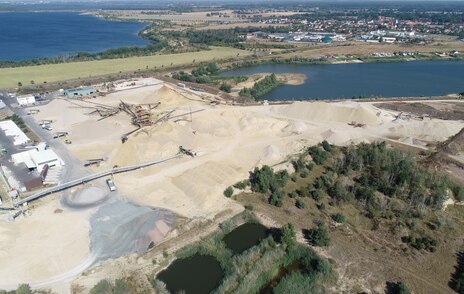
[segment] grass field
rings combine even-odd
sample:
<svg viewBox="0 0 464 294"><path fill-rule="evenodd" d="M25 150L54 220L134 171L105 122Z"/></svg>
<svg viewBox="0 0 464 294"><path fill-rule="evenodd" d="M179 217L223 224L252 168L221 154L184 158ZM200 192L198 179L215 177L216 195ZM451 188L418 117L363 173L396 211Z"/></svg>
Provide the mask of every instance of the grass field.
<svg viewBox="0 0 464 294"><path fill-rule="evenodd" d="M232 48L222 47L212 47L209 51L192 52L175 54L137 57L133 57L120 59L112 59L96 61L80 62L57 64L11 68L4 68L0 69L0 88L15 88L20 81L23 85L28 85L33 81L37 84L41 84L45 82L51 82L103 75L114 73L125 72L149 69L174 66L186 65L191 64L194 59L196 63L201 62L217 60L235 57L239 54L243 56L250 54L249 52Z"/></svg>

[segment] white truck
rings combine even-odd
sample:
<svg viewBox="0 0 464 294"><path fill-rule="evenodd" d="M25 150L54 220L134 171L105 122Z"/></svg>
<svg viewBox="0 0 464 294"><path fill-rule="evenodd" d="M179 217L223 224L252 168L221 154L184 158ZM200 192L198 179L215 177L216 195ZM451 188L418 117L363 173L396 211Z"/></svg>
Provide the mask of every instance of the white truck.
<svg viewBox="0 0 464 294"><path fill-rule="evenodd" d="M106 182L109 188L109 189L111 192L116 191L116 187L112 179L107 179Z"/></svg>

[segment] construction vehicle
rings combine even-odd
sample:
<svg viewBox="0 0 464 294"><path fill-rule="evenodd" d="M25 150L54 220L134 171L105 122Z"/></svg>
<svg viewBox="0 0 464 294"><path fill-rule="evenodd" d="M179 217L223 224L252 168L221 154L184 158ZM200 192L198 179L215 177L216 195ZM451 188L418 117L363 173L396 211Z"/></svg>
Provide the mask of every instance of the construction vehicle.
<svg viewBox="0 0 464 294"><path fill-rule="evenodd" d="M92 159L86 160L84 161L84 165L85 167L96 164L99 164L107 159L103 158L100 158L98 159Z"/></svg>
<svg viewBox="0 0 464 294"><path fill-rule="evenodd" d="M32 115L36 114L40 112L40 110L36 109L30 109L27 113L27 115Z"/></svg>
<svg viewBox="0 0 464 294"><path fill-rule="evenodd" d="M68 132L57 132L53 137L54 139L67 136L68 134Z"/></svg>
<svg viewBox="0 0 464 294"><path fill-rule="evenodd" d="M48 124L43 124L41 125L42 129L44 129L50 131L52 131L52 129L50 125Z"/></svg>
<svg viewBox="0 0 464 294"><path fill-rule="evenodd" d="M365 124L354 122L356 121L353 121L347 124L354 127L354 128L358 128L366 126L365 125Z"/></svg>
<svg viewBox="0 0 464 294"><path fill-rule="evenodd" d="M116 187L112 179L107 179L106 182L109 188L109 189L111 192L116 191Z"/></svg>
<svg viewBox="0 0 464 294"><path fill-rule="evenodd" d="M188 155L192 157L196 157L197 156L196 152L193 151L189 149L184 148L183 146L179 146L179 151L184 154Z"/></svg>

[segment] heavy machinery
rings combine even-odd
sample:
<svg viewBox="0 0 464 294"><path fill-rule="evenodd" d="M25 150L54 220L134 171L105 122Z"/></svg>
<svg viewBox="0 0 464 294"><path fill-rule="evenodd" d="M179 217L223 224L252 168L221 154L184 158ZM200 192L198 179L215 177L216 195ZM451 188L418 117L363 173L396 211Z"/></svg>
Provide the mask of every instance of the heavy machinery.
<svg viewBox="0 0 464 294"><path fill-rule="evenodd" d="M197 155L197 153L189 149L184 148L183 146L179 146L179 151L184 154L188 155L192 157L196 157Z"/></svg>
<svg viewBox="0 0 464 294"><path fill-rule="evenodd" d="M54 139L67 136L68 134L68 132L57 132L53 137Z"/></svg>
<svg viewBox="0 0 464 294"><path fill-rule="evenodd" d="M36 114L40 112L40 110L36 109L30 109L27 113L27 115L32 115Z"/></svg>
<svg viewBox="0 0 464 294"><path fill-rule="evenodd" d="M105 158L99 158L97 159L93 159L85 160L84 162L84 166L87 167L87 166L100 164L102 162L106 160Z"/></svg>

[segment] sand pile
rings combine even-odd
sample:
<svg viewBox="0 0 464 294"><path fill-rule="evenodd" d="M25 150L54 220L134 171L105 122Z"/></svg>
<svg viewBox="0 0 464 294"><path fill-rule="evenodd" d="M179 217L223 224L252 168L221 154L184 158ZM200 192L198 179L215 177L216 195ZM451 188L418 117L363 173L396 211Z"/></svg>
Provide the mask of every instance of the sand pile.
<svg viewBox="0 0 464 294"><path fill-rule="evenodd" d="M370 105L363 104L352 102L341 102L337 103L315 102L311 103L303 102L297 102L282 108L277 108L277 111L284 115L294 118L320 122L332 122L349 123L353 121L357 123L361 123L370 125L379 124L382 122L377 115L378 109Z"/></svg>
<svg viewBox="0 0 464 294"><path fill-rule="evenodd" d="M173 89L165 85L164 85L154 93L153 96L150 95L143 100L143 103L148 103L161 102L163 106L164 105L171 105L169 106L179 105L186 102L185 101L186 99L176 91Z"/></svg>
<svg viewBox="0 0 464 294"><path fill-rule="evenodd" d="M460 131L462 127L462 123L449 121L443 121L435 119L428 121L411 121L404 124L398 126L390 127L389 130L392 135L408 137L415 137L415 138L427 141L443 141L454 135Z"/></svg>
<svg viewBox="0 0 464 294"><path fill-rule="evenodd" d="M321 133L321 135L322 139L327 141L332 144L338 144L342 145L346 144L350 142L354 139L354 135L353 137L352 134L345 131L338 131L331 129L329 129Z"/></svg>
<svg viewBox="0 0 464 294"><path fill-rule="evenodd" d="M261 160L263 164L267 164L274 163L282 158L282 154L279 148L275 145L269 145L265 147L261 156Z"/></svg>
<svg viewBox="0 0 464 294"><path fill-rule="evenodd" d="M240 129L244 132L252 132L267 133L269 132L274 133L278 132L282 130L289 124L285 121L260 114L256 113L247 113L239 120L239 125Z"/></svg>
<svg viewBox="0 0 464 294"><path fill-rule="evenodd" d="M206 134L214 136L223 137L232 136L235 134L234 130L231 125L228 121L220 117L213 119L207 115L203 115L194 119L192 125L192 129L200 134Z"/></svg>
<svg viewBox="0 0 464 294"><path fill-rule="evenodd" d="M283 129L284 133L286 133L290 135L297 134L297 135L300 134L304 133L307 129L307 125L303 122L299 121L292 121Z"/></svg>

